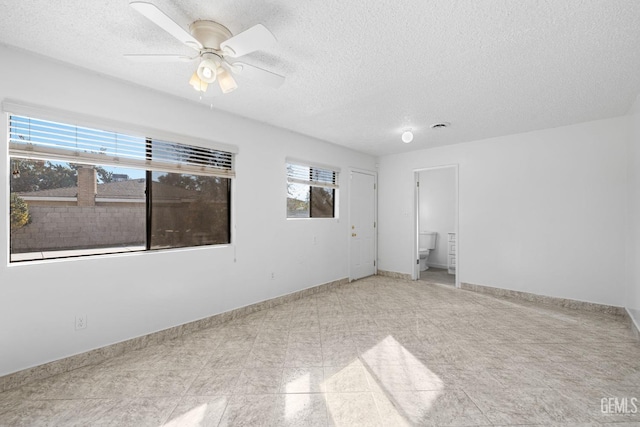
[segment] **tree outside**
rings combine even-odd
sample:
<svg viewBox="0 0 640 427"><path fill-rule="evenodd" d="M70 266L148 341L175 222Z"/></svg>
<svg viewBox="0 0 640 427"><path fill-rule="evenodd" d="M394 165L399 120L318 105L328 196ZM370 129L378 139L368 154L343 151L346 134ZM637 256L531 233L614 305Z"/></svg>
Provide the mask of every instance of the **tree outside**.
<svg viewBox="0 0 640 427"><path fill-rule="evenodd" d="M27 203L15 193L11 193L10 198L10 230L16 230L23 227L29 223L31 219L30 217Z"/></svg>
<svg viewBox="0 0 640 427"><path fill-rule="evenodd" d="M11 179L11 191L19 193L61 188L73 187L77 185L77 170L83 165L67 163L60 163L48 161L13 159L13 168L19 172L19 177L15 177ZM113 181L113 173L100 166L93 166L97 173L98 177L100 183L107 183Z"/></svg>

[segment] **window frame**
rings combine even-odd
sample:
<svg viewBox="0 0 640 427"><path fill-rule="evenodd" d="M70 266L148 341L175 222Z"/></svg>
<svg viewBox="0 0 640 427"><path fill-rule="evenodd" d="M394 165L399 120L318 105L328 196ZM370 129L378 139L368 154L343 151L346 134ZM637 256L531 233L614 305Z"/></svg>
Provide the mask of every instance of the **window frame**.
<svg viewBox="0 0 640 427"><path fill-rule="evenodd" d="M122 168L135 168L145 171L145 231L145 249L135 250L100 252L100 248L78 249L81 251L94 249L97 253L91 253L34 259L12 260L11 237L7 240L8 265L18 265L27 263L121 254L153 252L171 250L189 250L201 248L215 248L229 246L234 243L233 205L235 184L235 163L238 150L236 146L184 135L99 118L51 108L6 100L2 102L1 109L6 121L7 160L10 165L13 159L40 160ZM174 168L135 167L124 162L97 161L90 156L86 159L79 155L74 161L52 158L39 154L31 156L12 153L11 144L11 116L20 116L40 121L49 121L68 126L88 128L94 130L133 136L144 135L146 149L145 158L149 155L151 144L154 139L162 143L168 143L193 149L201 148L205 150L225 152L230 155L230 168L213 173L200 173L192 168L181 169L180 164ZM151 196L150 192L151 182L150 178L154 171L203 176L216 176L228 179L226 200L228 243L206 244L190 246L180 246L165 248L151 248L150 244L151 220ZM7 231L11 233L9 225L10 215L7 215ZM11 180L11 168L7 168L8 180ZM10 197L10 190L6 197Z"/></svg>

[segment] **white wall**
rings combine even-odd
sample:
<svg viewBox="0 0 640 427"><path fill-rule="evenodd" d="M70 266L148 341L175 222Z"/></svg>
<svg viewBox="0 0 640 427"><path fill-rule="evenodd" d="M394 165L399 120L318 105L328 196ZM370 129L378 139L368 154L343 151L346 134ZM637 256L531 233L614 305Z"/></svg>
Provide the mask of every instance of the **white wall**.
<svg viewBox="0 0 640 427"><path fill-rule="evenodd" d="M235 245L56 261L25 265L8 265L8 169L7 148L0 150L0 162L5 173L0 174L0 210L3 224L0 231L0 303L0 376L8 373L128 339L348 276L347 262L347 168L375 169L375 159L328 143L224 113L193 103L0 46L0 99L12 99L237 145L239 149L234 195ZM340 167L344 172L340 179L339 219L286 221L285 160L288 156ZM76 314L88 315L88 329L75 332L74 321ZM6 119L0 122L0 137L6 148Z"/></svg>
<svg viewBox="0 0 640 427"><path fill-rule="evenodd" d="M627 117L622 117L479 141L382 157L379 161L379 269L410 274L412 270L412 225L410 220L413 201L413 170L439 165L459 164L459 199L458 272L462 282L472 283L545 295L620 306L624 306L624 255L625 249Z"/></svg>
<svg viewBox="0 0 640 427"><path fill-rule="evenodd" d="M455 168L449 167L419 172L419 179L420 183L419 190L419 222L421 231L434 231L438 233L436 244L436 249L431 251L428 260L428 265L434 267L447 268L448 254L448 233L455 231L456 190L455 185Z"/></svg>
<svg viewBox="0 0 640 427"><path fill-rule="evenodd" d="M627 283L626 306L634 317L636 324L640 326L640 94L630 112L629 119L630 129L628 159L628 214L627 267Z"/></svg>

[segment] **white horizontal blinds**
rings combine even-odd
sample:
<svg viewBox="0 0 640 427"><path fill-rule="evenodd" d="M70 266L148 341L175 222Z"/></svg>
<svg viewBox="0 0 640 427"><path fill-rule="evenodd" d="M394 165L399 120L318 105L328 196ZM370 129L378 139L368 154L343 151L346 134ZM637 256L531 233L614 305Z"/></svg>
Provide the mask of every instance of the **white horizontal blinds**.
<svg viewBox="0 0 640 427"><path fill-rule="evenodd" d="M290 163L287 163L287 178L288 182L309 185L317 187L338 188L338 171L324 168Z"/></svg>
<svg viewBox="0 0 640 427"><path fill-rule="evenodd" d="M9 155L16 157L82 163L88 163L130 167L170 172L189 173L230 177L234 176L233 165L233 153L171 142L154 140L142 137L43 120L17 115L9 115Z"/></svg>
<svg viewBox="0 0 640 427"><path fill-rule="evenodd" d="M233 167L233 154L228 152L206 148L174 143L165 141L153 140L151 146L151 153L152 161L156 162L160 161L175 164L182 168L184 164L189 167L212 168L221 171L232 171Z"/></svg>
<svg viewBox="0 0 640 427"><path fill-rule="evenodd" d="M110 163L121 163L129 159L135 163L141 161L144 165L145 157L145 138L136 138L111 132L107 132L21 116L11 115L9 119L10 154L17 156L23 154L29 157L43 157L54 160L77 161L82 158L106 160Z"/></svg>

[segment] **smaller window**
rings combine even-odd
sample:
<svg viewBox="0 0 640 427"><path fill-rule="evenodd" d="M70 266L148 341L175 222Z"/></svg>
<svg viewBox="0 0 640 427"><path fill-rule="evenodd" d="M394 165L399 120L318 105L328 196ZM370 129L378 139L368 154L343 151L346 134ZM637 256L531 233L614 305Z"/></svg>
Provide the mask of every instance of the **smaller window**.
<svg viewBox="0 0 640 427"><path fill-rule="evenodd" d="M338 188L338 171L330 169L287 162L287 218L334 218L336 215L336 191Z"/></svg>

